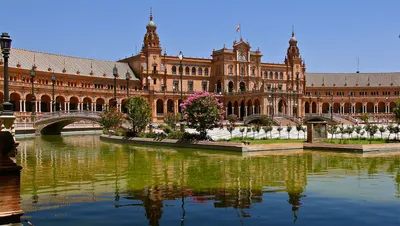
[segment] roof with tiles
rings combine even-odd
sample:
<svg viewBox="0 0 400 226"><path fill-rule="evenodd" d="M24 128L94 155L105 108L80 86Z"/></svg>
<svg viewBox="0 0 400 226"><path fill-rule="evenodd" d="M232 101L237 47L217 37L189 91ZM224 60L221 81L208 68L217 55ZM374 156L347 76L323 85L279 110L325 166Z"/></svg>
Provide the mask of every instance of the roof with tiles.
<svg viewBox="0 0 400 226"><path fill-rule="evenodd" d="M400 86L400 72L392 72L390 73L306 73L306 86L309 87L381 87Z"/></svg>
<svg viewBox="0 0 400 226"><path fill-rule="evenodd" d="M113 78L113 70L115 64L120 75L119 79L125 79L125 75L128 70L133 80L139 80L127 63L93 59L59 55L15 48L12 48L10 52L9 63L9 67L31 70L33 64L36 66L36 71L48 72L54 70L55 73L64 74L85 76L109 78ZM0 60L4 60L1 55Z"/></svg>

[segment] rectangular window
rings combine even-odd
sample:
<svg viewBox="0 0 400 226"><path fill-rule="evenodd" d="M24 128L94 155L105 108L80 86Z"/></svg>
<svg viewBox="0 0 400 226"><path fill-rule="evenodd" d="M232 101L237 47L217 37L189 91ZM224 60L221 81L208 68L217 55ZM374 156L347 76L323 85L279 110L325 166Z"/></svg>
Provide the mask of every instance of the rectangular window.
<svg viewBox="0 0 400 226"><path fill-rule="evenodd" d="M176 91L180 90L179 89L179 81L178 80L174 80L173 83L173 89Z"/></svg>
<svg viewBox="0 0 400 226"><path fill-rule="evenodd" d="M191 92L193 91L193 81L188 81L188 91Z"/></svg>
<svg viewBox="0 0 400 226"><path fill-rule="evenodd" d="M207 81L203 81L202 84L202 89L203 91L207 91Z"/></svg>

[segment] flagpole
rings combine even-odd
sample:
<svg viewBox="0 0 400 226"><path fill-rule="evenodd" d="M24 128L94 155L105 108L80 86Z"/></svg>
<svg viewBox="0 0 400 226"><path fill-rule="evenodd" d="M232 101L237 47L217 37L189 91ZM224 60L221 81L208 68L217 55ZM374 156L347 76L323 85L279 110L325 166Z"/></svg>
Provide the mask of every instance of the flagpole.
<svg viewBox="0 0 400 226"><path fill-rule="evenodd" d="M242 32L241 24L239 24L240 38L241 41L242 39L242 35L241 32L242 34L241 30Z"/></svg>

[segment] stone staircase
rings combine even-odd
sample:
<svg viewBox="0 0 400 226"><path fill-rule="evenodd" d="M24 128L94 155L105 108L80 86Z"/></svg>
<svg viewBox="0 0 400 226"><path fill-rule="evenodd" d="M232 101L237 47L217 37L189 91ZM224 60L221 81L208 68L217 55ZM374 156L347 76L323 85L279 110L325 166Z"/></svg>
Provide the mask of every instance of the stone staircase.
<svg viewBox="0 0 400 226"><path fill-rule="evenodd" d="M296 122L294 122L294 121L284 117L279 117L275 118L277 122L278 121L280 122L279 125L282 126L288 126L286 125L296 126Z"/></svg>

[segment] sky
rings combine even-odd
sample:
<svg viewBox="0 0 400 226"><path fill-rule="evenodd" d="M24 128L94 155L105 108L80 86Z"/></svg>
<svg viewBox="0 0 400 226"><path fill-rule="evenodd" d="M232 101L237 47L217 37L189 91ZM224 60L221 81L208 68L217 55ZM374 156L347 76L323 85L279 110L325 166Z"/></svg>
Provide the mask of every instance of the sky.
<svg viewBox="0 0 400 226"><path fill-rule="evenodd" d="M57 54L114 61L130 56L140 50L148 21L151 6L162 47L170 55L177 55L181 50L185 56L209 58L213 49L220 49L225 45L231 49L234 39L239 40L239 34L234 31L240 22L243 39L249 42L254 51L259 47L263 55L262 62L283 63L293 25L302 57L306 62L308 72L357 72L357 56L359 60L359 68L361 72L400 72L400 17L398 12L400 8L400 0L306 0L302 1L296 0L203 0L199 1L183 0L155 0L149 1L119 0L9 0L1 3L0 32L8 32L13 40L12 47Z"/></svg>

